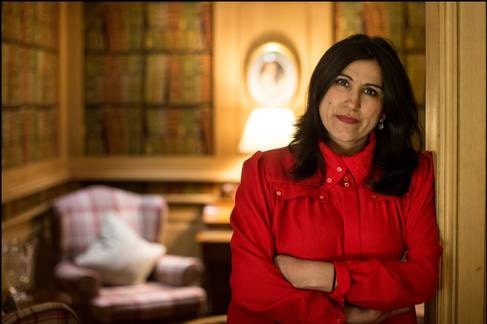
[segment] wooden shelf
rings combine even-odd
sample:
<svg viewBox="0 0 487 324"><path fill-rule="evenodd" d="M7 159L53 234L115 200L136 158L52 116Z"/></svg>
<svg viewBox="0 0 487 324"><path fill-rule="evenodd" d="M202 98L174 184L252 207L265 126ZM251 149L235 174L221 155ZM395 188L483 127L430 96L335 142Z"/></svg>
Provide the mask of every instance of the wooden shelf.
<svg viewBox="0 0 487 324"><path fill-rule="evenodd" d="M70 174L65 161L59 159L57 160L53 160L31 164L3 171L2 172L2 204L12 200L26 196L35 192L39 191L64 183L70 179Z"/></svg>
<svg viewBox="0 0 487 324"><path fill-rule="evenodd" d="M203 210L203 220L204 224L211 226L212 225L228 225L230 222L230 215L233 209L234 205L234 201L226 201L224 202L217 202L210 204L206 205Z"/></svg>
<svg viewBox="0 0 487 324"><path fill-rule="evenodd" d="M20 214L19 214L14 218L3 221L2 222L2 231L5 231L11 228L26 222L30 221L30 220L35 218L44 212L45 212L51 207L50 203L41 203L41 204L30 209Z"/></svg>
<svg viewBox="0 0 487 324"><path fill-rule="evenodd" d="M162 196L166 199L168 203L173 204L200 204L205 205L214 202L220 198L215 194L208 194L200 193L202 194L194 193L195 194L187 193L176 194L168 193L163 193Z"/></svg>
<svg viewBox="0 0 487 324"><path fill-rule="evenodd" d="M206 230L198 233L196 238L198 242L203 243L226 243L230 242L233 232L232 230Z"/></svg>
<svg viewBox="0 0 487 324"><path fill-rule="evenodd" d="M163 181L218 182L240 182L240 177L242 165L244 160L249 157L245 155L237 156L227 156L221 157L217 156L155 157L131 157L127 156L113 157L83 157L75 158L70 161L70 173L73 179L78 180L102 180L125 181Z"/></svg>

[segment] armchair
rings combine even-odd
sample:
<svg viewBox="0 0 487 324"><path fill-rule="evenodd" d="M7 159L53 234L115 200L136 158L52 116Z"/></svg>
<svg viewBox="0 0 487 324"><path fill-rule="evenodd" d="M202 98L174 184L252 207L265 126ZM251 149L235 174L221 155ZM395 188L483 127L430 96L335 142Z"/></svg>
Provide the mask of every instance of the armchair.
<svg viewBox="0 0 487 324"><path fill-rule="evenodd" d="M185 319L198 317L206 311L207 301L206 292L200 286L203 269L202 262L197 258L164 254L164 249L150 263L138 261L131 266L124 265L121 259L134 260L147 248L147 256L154 256L153 251L161 251L157 243L162 242L162 234L167 221L168 209L166 201L159 195L141 195L105 186L90 186L56 199L53 205L55 213L54 240L59 257L54 269L54 276L59 287L70 295L73 301L73 306L88 323L98 323L157 321L164 324L176 319ZM134 232L123 232L115 243L108 241L102 242L98 246L110 246L115 249L122 249L120 257L109 260L102 258L105 263L119 264L119 268L132 272L129 276L112 272L104 273L97 268L80 265L82 258L102 239L108 237L113 229L121 226L120 221ZM107 215L111 215L113 228L106 228ZM149 270L144 273L138 271L145 267Z"/></svg>

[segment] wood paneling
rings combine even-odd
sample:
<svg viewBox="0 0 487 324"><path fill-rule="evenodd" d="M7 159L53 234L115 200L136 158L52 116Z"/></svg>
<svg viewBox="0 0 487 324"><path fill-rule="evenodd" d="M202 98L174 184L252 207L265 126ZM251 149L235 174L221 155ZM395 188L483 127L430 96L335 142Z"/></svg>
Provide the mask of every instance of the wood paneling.
<svg viewBox="0 0 487 324"><path fill-rule="evenodd" d="M441 233L443 248L440 289L433 309L431 323L485 323L485 244L486 182L486 134L485 25L485 3L460 3L454 2L440 3L426 3L426 54L426 140L427 148L435 152L436 172L437 213Z"/></svg>
<svg viewBox="0 0 487 324"><path fill-rule="evenodd" d="M458 10L458 21L459 25L458 34L459 45L458 58L459 62L458 73L458 149L458 219L457 223L458 241L457 259L458 267L457 319L456 323L485 323L486 263L485 231L486 217L486 70L486 8L485 3L475 3L460 2Z"/></svg>

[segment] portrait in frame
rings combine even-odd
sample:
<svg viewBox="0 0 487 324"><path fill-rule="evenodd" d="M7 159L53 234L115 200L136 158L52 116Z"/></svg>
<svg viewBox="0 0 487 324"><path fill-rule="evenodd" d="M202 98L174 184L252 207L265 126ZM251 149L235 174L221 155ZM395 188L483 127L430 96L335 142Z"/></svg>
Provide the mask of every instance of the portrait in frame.
<svg viewBox="0 0 487 324"><path fill-rule="evenodd" d="M260 106L271 106L276 107L287 106L296 93L298 84L298 68L296 58L291 50L283 44L278 42L266 42L256 48L250 53L246 70L246 81L250 97Z"/></svg>

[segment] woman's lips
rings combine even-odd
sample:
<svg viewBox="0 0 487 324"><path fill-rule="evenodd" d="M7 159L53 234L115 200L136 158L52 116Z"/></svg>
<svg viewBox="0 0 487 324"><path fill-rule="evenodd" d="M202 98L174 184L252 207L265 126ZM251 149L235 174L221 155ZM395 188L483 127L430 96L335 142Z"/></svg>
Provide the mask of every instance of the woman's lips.
<svg viewBox="0 0 487 324"><path fill-rule="evenodd" d="M359 122L360 121L352 117L343 115L336 115L337 119L338 119L343 122L349 124L355 124Z"/></svg>

